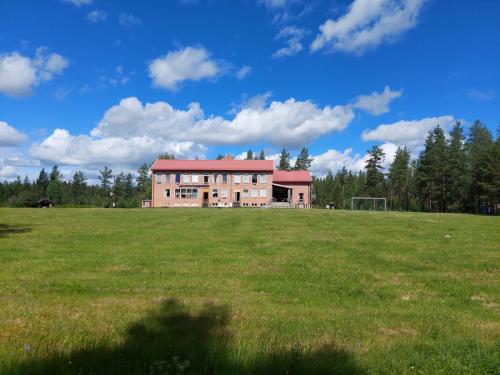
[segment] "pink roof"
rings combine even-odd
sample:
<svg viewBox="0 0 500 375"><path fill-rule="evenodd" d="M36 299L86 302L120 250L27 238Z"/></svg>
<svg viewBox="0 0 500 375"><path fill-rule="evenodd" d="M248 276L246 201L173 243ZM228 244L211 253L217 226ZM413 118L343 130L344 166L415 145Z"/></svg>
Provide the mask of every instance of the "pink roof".
<svg viewBox="0 0 500 375"><path fill-rule="evenodd" d="M275 170L273 173L273 182L280 183L312 183L312 178L309 172L305 170L293 171L289 171Z"/></svg>
<svg viewBox="0 0 500 375"><path fill-rule="evenodd" d="M168 160L158 159L152 165L151 170L155 171L159 171L163 170L168 171L273 171L273 160Z"/></svg>

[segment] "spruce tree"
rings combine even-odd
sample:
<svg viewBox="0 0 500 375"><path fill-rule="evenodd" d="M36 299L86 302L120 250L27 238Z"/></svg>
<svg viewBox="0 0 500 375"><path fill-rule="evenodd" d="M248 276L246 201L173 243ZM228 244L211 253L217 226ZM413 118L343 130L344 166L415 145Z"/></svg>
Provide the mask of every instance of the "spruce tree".
<svg viewBox="0 0 500 375"><path fill-rule="evenodd" d="M252 150L248 150L246 156L245 160L252 160L254 159Z"/></svg>
<svg viewBox="0 0 500 375"><path fill-rule="evenodd" d="M265 160L265 155L264 150L261 150L261 151L258 157L259 160Z"/></svg>
<svg viewBox="0 0 500 375"><path fill-rule="evenodd" d="M47 194L47 190L49 182L49 178L44 168L42 168L36 181L36 184L39 196L41 198L45 197Z"/></svg>
<svg viewBox="0 0 500 375"><path fill-rule="evenodd" d="M138 175L136 178L137 188L139 192L144 193L148 191L151 187L151 179L149 175L149 169L148 165L145 163L139 167L137 171Z"/></svg>
<svg viewBox="0 0 500 375"><path fill-rule="evenodd" d="M390 192L390 206L392 209L403 210L409 210L409 193L410 171L410 154L406 146L402 148L399 146L396 152L394 160L389 169L388 179Z"/></svg>
<svg viewBox="0 0 500 375"><path fill-rule="evenodd" d="M290 155L286 149L284 147L281 152L278 167L278 169L281 170L287 171L291 169L290 164Z"/></svg>

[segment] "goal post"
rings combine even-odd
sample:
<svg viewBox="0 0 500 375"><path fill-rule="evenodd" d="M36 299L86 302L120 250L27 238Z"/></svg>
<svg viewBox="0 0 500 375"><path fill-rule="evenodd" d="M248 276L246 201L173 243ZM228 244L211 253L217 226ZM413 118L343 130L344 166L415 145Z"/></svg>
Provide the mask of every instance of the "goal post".
<svg viewBox="0 0 500 375"><path fill-rule="evenodd" d="M351 210L359 210L380 211L387 211L386 198L376 197L351 197Z"/></svg>

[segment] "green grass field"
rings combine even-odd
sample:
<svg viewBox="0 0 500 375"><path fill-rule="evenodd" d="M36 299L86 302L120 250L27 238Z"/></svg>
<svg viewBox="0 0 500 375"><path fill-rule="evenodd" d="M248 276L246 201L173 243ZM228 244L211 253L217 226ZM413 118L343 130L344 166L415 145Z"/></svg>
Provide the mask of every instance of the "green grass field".
<svg viewBox="0 0 500 375"><path fill-rule="evenodd" d="M61 209L0 209L0 374L168 374L199 373L250 374L344 374L500 374L500 217L406 213L377 213L321 210L183 209L147 210Z"/></svg>

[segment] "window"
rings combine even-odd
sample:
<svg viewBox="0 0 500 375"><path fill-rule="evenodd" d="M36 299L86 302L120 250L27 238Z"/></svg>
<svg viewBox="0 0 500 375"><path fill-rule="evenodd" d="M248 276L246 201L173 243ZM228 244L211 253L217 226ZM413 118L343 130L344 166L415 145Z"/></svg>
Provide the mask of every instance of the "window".
<svg viewBox="0 0 500 375"><path fill-rule="evenodd" d="M156 175L157 184L161 184L162 182L162 174L158 173Z"/></svg>
<svg viewBox="0 0 500 375"><path fill-rule="evenodd" d="M196 174L193 174L192 177L192 183L198 183L199 179L198 177L200 177Z"/></svg>
<svg viewBox="0 0 500 375"><path fill-rule="evenodd" d="M250 181L250 176L248 175L243 175L243 183L249 183Z"/></svg>
<svg viewBox="0 0 500 375"><path fill-rule="evenodd" d="M236 184L242 183L241 182L241 175L234 175L233 183L234 182Z"/></svg>
<svg viewBox="0 0 500 375"><path fill-rule="evenodd" d="M252 183L255 184L257 183L257 174L252 174Z"/></svg>
<svg viewBox="0 0 500 375"><path fill-rule="evenodd" d="M165 174L165 181L166 183L170 183L170 174Z"/></svg>
<svg viewBox="0 0 500 375"><path fill-rule="evenodd" d="M299 193L299 201L301 201L301 203L304 199L304 193Z"/></svg>
<svg viewBox="0 0 500 375"><path fill-rule="evenodd" d="M189 188L185 189L175 189L175 196L177 199L180 198L188 198L186 199L198 198L198 189L194 188L193 189Z"/></svg>
<svg viewBox="0 0 500 375"><path fill-rule="evenodd" d="M217 198L218 196L218 189L213 189L212 192L212 196L213 198Z"/></svg>
<svg viewBox="0 0 500 375"><path fill-rule="evenodd" d="M187 189L181 189L181 198L185 198L187 197L186 190Z"/></svg>
<svg viewBox="0 0 500 375"><path fill-rule="evenodd" d="M226 189L221 189L221 197L223 198L227 198L228 196L228 190Z"/></svg>
<svg viewBox="0 0 500 375"><path fill-rule="evenodd" d="M181 195L180 190L181 189L175 189L175 198L178 199L179 199Z"/></svg>
<svg viewBox="0 0 500 375"><path fill-rule="evenodd" d="M261 174L260 177L260 182L263 183L267 183L267 175L265 174Z"/></svg>
<svg viewBox="0 0 500 375"><path fill-rule="evenodd" d="M192 189L192 198L196 198L194 199L198 198L198 189Z"/></svg>
<svg viewBox="0 0 500 375"><path fill-rule="evenodd" d="M266 207L266 204L265 203L261 203L260 206L262 207Z"/></svg>
<svg viewBox="0 0 500 375"><path fill-rule="evenodd" d="M176 175L175 173L175 183L180 183L181 176L178 172Z"/></svg>
<svg viewBox="0 0 500 375"><path fill-rule="evenodd" d="M254 198L258 197L258 189L251 189L251 197Z"/></svg>
<svg viewBox="0 0 500 375"><path fill-rule="evenodd" d="M216 183L218 182L218 177L219 175L218 174L214 174L213 177L213 182Z"/></svg>
<svg viewBox="0 0 500 375"><path fill-rule="evenodd" d="M249 196L249 191L248 189L244 189L243 192L243 196L244 198L248 198L250 195Z"/></svg>
<svg viewBox="0 0 500 375"><path fill-rule="evenodd" d="M165 189L164 192L164 196L165 198L169 198L171 195L170 189Z"/></svg>
<svg viewBox="0 0 500 375"><path fill-rule="evenodd" d="M208 175L204 175L203 178L203 180L204 184L208 184L209 182L209 177Z"/></svg>
<svg viewBox="0 0 500 375"><path fill-rule="evenodd" d="M228 175L226 174L222 174L222 183L227 183L228 181Z"/></svg>
<svg viewBox="0 0 500 375"><path fill-rule="evenodd" d="M188 174L184 174L183 177L183 183L189 183L190 181L190 175Z"/></svg>
<svg viewBox="0 0 500 375"><path fill-rule="evenodd" d="M265 189L260 189L260 196L261 198L265 198L267 194L267 190Z"/></svg>
<svg viewBox="0 0 500 375"><path fill-rule="evenodd" d="M253 207L257 207L257 203L252 203L251 206Z"/></svg>

